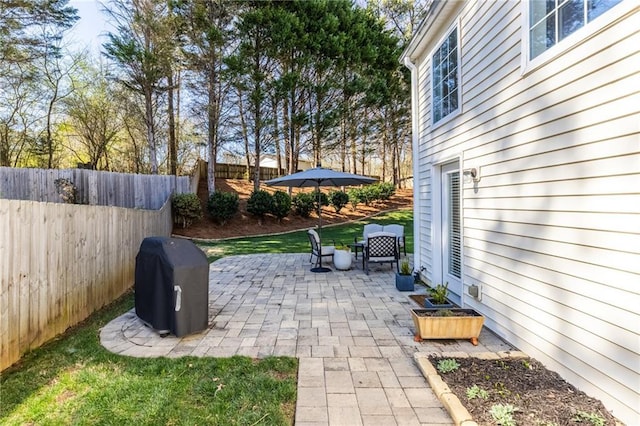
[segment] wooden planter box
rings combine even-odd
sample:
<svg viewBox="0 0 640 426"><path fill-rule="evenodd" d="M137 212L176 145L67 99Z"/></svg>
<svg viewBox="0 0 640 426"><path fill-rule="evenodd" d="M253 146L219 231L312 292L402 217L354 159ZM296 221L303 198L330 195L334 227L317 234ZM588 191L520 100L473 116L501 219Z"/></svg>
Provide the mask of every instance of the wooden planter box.
<svg viewBox="0 0 640 426"><path fill-rule="evenodd" d="M473 345L478 345L478 338L484 322L484 317L473 309L453 308L454 309L446 309L454 314L450 316L437 316L436 314L441 309L411 309L411 313L416 329L415 341L421 341L424 339L469 339Z"/></svg>

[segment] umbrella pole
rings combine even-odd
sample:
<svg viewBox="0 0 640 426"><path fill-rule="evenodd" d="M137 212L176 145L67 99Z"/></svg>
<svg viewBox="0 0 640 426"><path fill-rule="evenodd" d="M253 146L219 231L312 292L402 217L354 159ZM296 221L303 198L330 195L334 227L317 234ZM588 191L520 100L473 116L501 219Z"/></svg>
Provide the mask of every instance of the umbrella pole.
<svg viewBox="0 0 640 426"><path fill-rule="evenodd" d="M318 258L319 258L317 267L311 268L310 272L321 273L330 272L331 270L330 268L322 266L322 230L321 211L321 207L320 184L318 180L317 185L317 191L318 211L317 211L319 218L318 232L319 240L318 244L319 248Z"/></svg>

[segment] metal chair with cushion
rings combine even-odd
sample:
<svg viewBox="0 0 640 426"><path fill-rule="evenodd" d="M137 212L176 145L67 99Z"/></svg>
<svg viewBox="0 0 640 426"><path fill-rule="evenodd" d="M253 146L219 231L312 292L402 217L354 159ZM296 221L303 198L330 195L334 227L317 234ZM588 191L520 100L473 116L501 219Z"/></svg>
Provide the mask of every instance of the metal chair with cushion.
<svg viewBox="0 0 640 426"><path fill-rule="evenodd" d="M367 235L365 242L363 261L363 267L368 275L370 263L390 263L392 267L394 262L399 273L397 239L395 234L388 232L375 232Z"/></svg>
<svg viewBox="0 0 640 426"><path fill-rule="evenodd" d="M369 234L376 232L383 232L383 226L375 223L365 224L363 230L363 238L360 240L358 240L357 236L354 240L355 257L358 258L358 249L362 249L363 253L366 245L366 240ZM363 267L364 269L364 262Z"/></svg>
<svg viewBox="0 0 640 426"><path fill-rule="evenodd" d="M310 242L311 248L311 253L310 262L312 262L315 255L316 259L316 263L315 267L322 267L322 257L330 257L332 260L335 250L335 246L331 245L325 245L321 244L320 238L317 232L313 229L308 229L308 237Z"/></svg>
<svg viewBox="0 0 640 426"><path fill-rule="evenodd" d="M406 243L404 233L404 226L397 224L391 224L389 225L385 225L383 231L386 232L390 232L396 235L398 248L398 254L400 253L400 249L402 248L406 257Z"/></svg>
<svg viewBox="0 0 640 426"><path fill-rule="evenodd" d="M369 234L380 232L384 232L383 225L382 225L374 223L369 223L371 224L365 224L363 228L363 240L366 240Z"/></svg>

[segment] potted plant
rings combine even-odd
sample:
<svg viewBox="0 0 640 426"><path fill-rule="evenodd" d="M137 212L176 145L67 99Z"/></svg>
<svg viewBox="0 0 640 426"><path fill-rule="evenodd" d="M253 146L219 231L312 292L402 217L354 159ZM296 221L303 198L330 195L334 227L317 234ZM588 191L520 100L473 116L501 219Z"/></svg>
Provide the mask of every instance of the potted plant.
<svg viewBox="0 0 640 426"><path fill-rule="evenodd" d="M447 298L448 292L448 282L444 284L439 284L429 289L429 297L425 297L424 302L424 308L453 308L455 305Z"/></svg>
<svg viewBox="0 0 640 426"><path fill-rule="evenodd" d="M416 332L414 340L418 342L424 339L469 339L473 345L478 345L478 338L484 322L484 317L473 309L455 308L449 309L411 309L412 318L416 328Z"/></svg>
<svg viewBox="0 0 640 426"><path fill-rule="evenodd" d="M396 274L396 286L397 290L402 291L414 291L414 284L415 280L410 267L407 259L404 259L400 264L400 272Z"/></svg>
<svg viewBox="0 0 640 426"><path fill-rule="evenodd" d="M343 245L336 245L334 251L333 258L333 262L336 269L341 270L349 270L351 267L352 258L351 255L350 247Z"/></svg>

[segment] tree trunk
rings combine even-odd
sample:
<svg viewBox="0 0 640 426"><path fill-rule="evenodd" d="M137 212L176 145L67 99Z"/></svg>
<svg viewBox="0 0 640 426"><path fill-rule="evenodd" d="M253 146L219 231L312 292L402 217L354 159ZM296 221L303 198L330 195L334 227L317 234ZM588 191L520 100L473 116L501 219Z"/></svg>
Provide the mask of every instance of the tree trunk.
<svg viewBox="0 0 640 426"><path fill-rule="evenodd" d="M217 159L217 143L218 129L219 107L219 83L216 75L216 71L212 65L208 72L208 98L207 111L208 133L208 163L207 184L209 196L215 192L215 166Z"/></svg>
<svg viewBox="0 0 640 426"><path fill-rule="evenodd" d="M251 162L249 145L248 130L246 122L244 106L242 94L238 88L238 104L239 114L241 125L241 131L244 143L246 173L245 173L247 181L251 181Z"/></svg>
<svg viewBox="0 0 640 426"><path fill-rule="evenodd" d="M280 139L280 132L278 118L278 101L276 97L272 95L272 108L274 120L273 125L273 136L275 147L277 174L279 176L282 169L282 164Z"/></svg>
<svg viewBox="0 0 640 426"><path fill-rule="evenodd" d="M289 115L289 99L285 96L283 100L282 106L283 128L283 135L285 151L285 160L288 173L292 173L293 155L291 143L291 139L290 130L291 129ZM280 176L280 171L278 173Z"/></svg>
<svg viewBox="0 0 640 426"><path fill-rule="evenodd" d="M169 159L170 167L170 174L177 175L177 150L176 131L175 122L174 99L174 89L173 72L169 71L167 78L168 87L167 100L168 126Z"/></svg>
<svg viewBox="0 0 640 426"><path fill-rule="evenodd" d="M149 153L151 169L151 174L158 174L157 153L155 134L155 129L153 113L152 93L152 89L149 88L144 91L145 103L145 115L147 139L147 143L149 148Z"/></svg>

